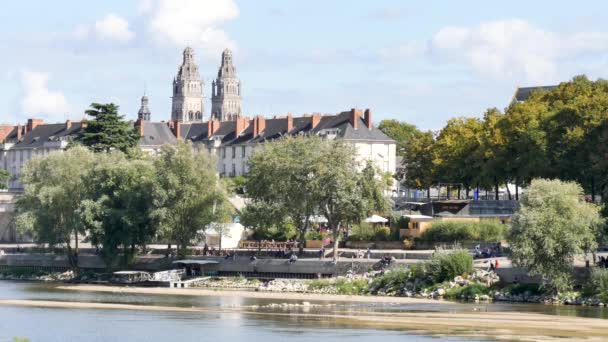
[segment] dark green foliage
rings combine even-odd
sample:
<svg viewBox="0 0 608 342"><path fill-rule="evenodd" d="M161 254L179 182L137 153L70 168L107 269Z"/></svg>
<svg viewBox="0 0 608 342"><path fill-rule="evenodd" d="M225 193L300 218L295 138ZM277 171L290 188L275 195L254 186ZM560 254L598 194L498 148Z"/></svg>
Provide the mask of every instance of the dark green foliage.
<svg viewBox="0 0 608 342"><path fill-rule="evenodd" d="M82 144L95 152L118 150L126 153L138 144L140 136L137 128L130 122L122 120L124 117L118 113L119 107L112 103L106 104L92 103L91 108L84 112L94 120L88 121L83 133L76 138L76 141Z"/></svg>
<svg viewBox="0 0 608 342"><path fill-rule="evenodd" d="M439 242L448 243L471 241L499 242L504 239L507 226L498 222L494 221L468 222L449 222L435 221L431 228L427 229L419 238L420 241L428 243L435 243Z"/></svg>
<svg viewBox="0 0 608 342"><path fill-rule="evenodd" d="M473 273L473 257L465 250L445 251L441 250L437 250L433 255L427 265L427 272L436 283L451 280L457 276L464 276Z"/></svg>
<svg viewBox="0 0 608 342"><path fill-rule="evenodd" d="M8 188L8 184L7 183L11 176L9 172L7 170L1 169L0 170L0 190L6 189Z"/></svg>
<svg viewBox="0 0 608 342"><path fill-rule="evenodd" d="M608 269L602 268L594 268L591 273L590 280L588 285L591 293L598 296L604 303L608 303Z"/></svg>

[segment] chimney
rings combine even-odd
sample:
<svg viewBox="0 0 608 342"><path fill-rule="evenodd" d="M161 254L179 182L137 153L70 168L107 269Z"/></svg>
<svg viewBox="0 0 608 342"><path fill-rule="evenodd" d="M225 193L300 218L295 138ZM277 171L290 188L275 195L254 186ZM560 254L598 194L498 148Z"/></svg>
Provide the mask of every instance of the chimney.
<svg viewBox="0 0 608 342"><path fill-rule="evenodd" d="M142 120L142 118L138 118L135 123L135 128L136 126L139 130L139 133L142 138L144 135L144 128Z"/></svg>
<svg viewBox="0 0 608 342"><path fill-rule="evenodd" d="M217 132L221 124L222 123L218 120L212 119L207 122L207 131L208 137L210 137L216 133L214 132Z"/></svg>
<svg viewBox="0 0 608 342"><path fill-rule="evenodd" d="M246 119L241 117L237 117L235 121L236 121L235 126L235 132L236 136L239 136L249 125L249 120Z"/></svg>
<svg viewBox="0 0 608 342"><path fill-rule="evenodd" d="M363 119L368 129L372 129L372 122L371 111L370 109L366 109L364 113L364 115Z"/></svg>
<svg viewBox="0 0 608 342"><path fill-rule="evenodd" d="M43 120L39 119L28 119L28 122L26 128L26 133L28 133L35 129L37 126L44 123Z"/></svg>
<svg viewBox="0 0 608 342"><path fill-rule="evenodd" d="M260 135L260 133L264 131L265 129L265 118L261 116L256 116L253 121L253 136L254 138Z"/></svg>
<svg viewBox="0 0 608 342"><path fill-rule="evenodd" d="M286 133L288 133L292 131L293 129L293 117L291 113L288 113L287 118L287 129Z"/></svg>
<svg viewBox="0 0 608 342"><path fill-rule="evenodd" d="M71 120L66 120L66 128L64 129L68 130L71 129L72 125L72 124Z"/></svg>
<svg viewBox="0 0 608 342"><path fill-rule="evenodd" d="M352 125L355 130L358 129L358 124L359 118L361 115L361 111L357 109L353 108L350 111L350 117L349 117L351 125Z"/></svg>
<svg viewBox="0 0 608 342"><path fill-rule="evenodd" d="M180 121L178 120L174 120L173 123L173 130L174 134L178 140L181 139L181 128Z"/></svg>
<svg viewBox="0 0 608 342"><path fill-rule="evenodd" d="M19 123L16 127L17 133L17 141L21 141L23 132L22 126Z"/></svg>
<svg viewBox="0 0 608 342"><path fill-rule="evenodd" d="M311 125L311 129L313 129L319 124L321 119L321 115L318 113L313 113L312 118Z"/></svg>

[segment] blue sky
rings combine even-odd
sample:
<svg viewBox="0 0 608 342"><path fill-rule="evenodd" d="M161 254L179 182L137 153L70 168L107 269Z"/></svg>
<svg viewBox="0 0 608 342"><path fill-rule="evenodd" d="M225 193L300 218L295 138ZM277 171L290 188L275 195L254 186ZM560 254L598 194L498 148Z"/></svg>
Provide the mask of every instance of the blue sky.
<svg viewBox="0 0 608 342"><path fill-rule="evenodd" d="M135 118L144 86L149 97L153 121L167 120L170 116L171 81L181 60L181 50L187 45L193 46L205 84L205 97L210 95L210 85L219 65L221 49L231 47L243 90L243 108L246 115L282 115L289 112L297 115L314 112L335 113L355 107L372 109L376 123L385 118L405 120L425 129L438 129L452 116L480 116L487 107L505 108L517 86L554 84L583 73L594 79L608 77L608 3L604 1L504 1L431 1L161 0L120 1L21 1L4 2L0 18L0 98L1 122L14 123L32 117L40 117L51 122L80 118L90 102L116 102L127 119ZM207 97L205 105L208 114L211 102Z"/></svg>

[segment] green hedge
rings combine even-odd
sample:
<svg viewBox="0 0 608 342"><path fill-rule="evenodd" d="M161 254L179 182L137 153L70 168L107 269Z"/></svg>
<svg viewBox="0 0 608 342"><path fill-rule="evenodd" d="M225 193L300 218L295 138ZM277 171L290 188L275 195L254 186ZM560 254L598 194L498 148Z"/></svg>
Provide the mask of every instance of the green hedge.
<svg viewBox="0 0 608 342"><path fill-rule="evenodd" d="M439 250L434 253L427 265L427 269L429 274L435 282L442 282L447 280L451 280L457 276L465 276L473 272L473 257L465 250L460 249L453 251L447 251Z"/></svg>
<svg viewBox="0 0 608 342"><path fill-rule="evenodd" d="M389 227L383 226L375 226L364 222L357 225L353 226L351 233L348 239L351 241L387 241L391 240L391 231Z"/></svg>
<svg viewBox="0 0 608 342"><path fill-rule="evenodd" d="M506 225L493 221L469 222L447 222L437 221L418 238L420 242L433 243L439 242L448 243L470 241L498 242L503 240L507 229Z"/></svg>

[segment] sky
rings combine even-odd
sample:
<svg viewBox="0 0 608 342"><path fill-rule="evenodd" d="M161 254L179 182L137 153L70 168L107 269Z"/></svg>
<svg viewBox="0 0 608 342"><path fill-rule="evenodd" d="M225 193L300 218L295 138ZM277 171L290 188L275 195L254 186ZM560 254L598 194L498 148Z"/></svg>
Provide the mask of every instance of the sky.
<svg viewBox="0 0 608 342"><path fill-rule="evenodd" d="M608 78L608 1L499 1L283 0L136 0L38 1L3 1L0 22L0 122L13 124L32 118L42 118L47 122L79 120L91 102L116 102L127 119L135 119L144 90L149 97L153 121L170 119L172 80L181 61L182 50L187 46L194 48L196 60L205 83L205 115L209 115L211 82L216 77L223 48L231 48L242 89L242 109L246 116L321 113L336 113L354 108L371 108L376 125L381 119L395 119L412 123L423 129L440 129L449 118L457 116L481 116L488 107L506 108L518 86L553 85L584 73L591 79Z"/></svg>

